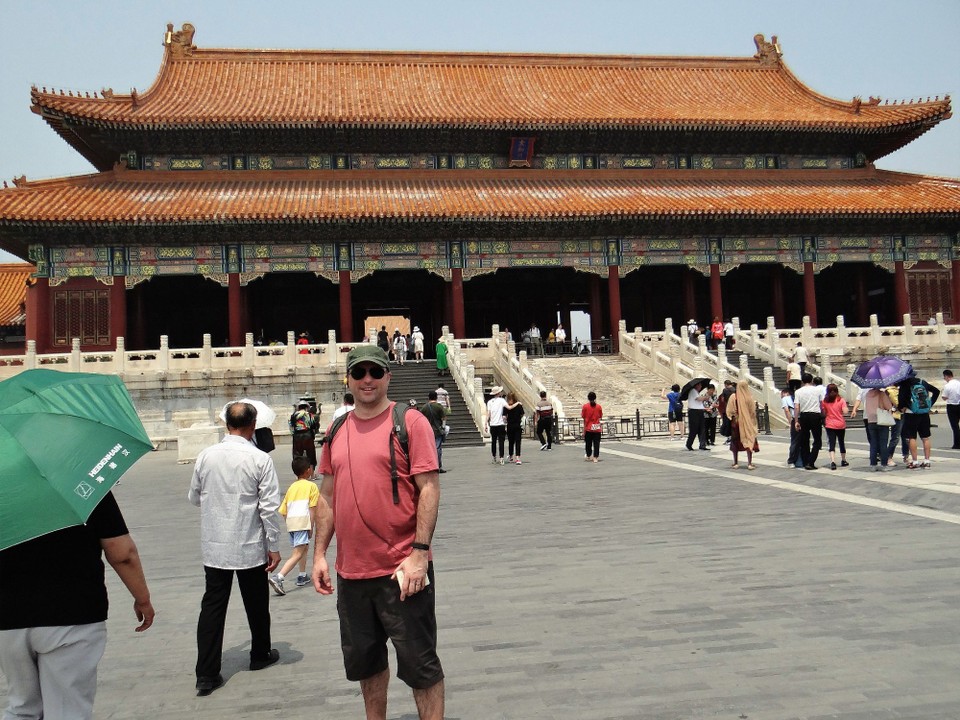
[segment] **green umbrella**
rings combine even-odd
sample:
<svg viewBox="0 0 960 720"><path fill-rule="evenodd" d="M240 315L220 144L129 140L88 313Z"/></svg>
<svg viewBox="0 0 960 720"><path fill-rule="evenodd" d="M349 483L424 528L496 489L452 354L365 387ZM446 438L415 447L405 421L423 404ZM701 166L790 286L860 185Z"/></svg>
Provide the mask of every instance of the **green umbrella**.
<svg viewBox="0 0 960 720"><path fill-rule="evenodd" d="M66 527L83 524L97 504L126 471L143 455L153 448L122 381L116 376L37 369L25 371L0 383L0 550Z"/></svg>

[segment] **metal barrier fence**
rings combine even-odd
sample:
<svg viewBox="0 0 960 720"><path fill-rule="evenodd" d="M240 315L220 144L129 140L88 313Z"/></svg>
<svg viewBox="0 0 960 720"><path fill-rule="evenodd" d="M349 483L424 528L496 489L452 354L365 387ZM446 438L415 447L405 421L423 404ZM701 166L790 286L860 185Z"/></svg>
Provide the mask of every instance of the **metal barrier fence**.
<svg viewBox="0 0 960 720"><path fill-rule="evenodd" d="M603 439L625 440L641 440L645 438L666 437L670 435L668 418L666 414L641 417L639 410L632 416L623 416L603 419ZM557 443L583 438L583 422L581 418L562 418L559 422L555 419L552 428L552 442ZM758 431L769 436L771 433L769 405L757 403ZM536 423L531 420L526 423L524 438L536 438Z"/></svg>

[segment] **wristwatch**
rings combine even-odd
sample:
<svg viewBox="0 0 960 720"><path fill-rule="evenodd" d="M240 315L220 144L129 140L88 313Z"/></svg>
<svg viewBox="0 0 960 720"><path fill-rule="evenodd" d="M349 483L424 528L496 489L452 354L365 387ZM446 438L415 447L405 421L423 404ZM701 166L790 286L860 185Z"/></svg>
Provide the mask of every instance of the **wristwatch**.
<svg viewBox="0 0 960 720"><path fill-rule="evenodd" d="M416 542L412 543L413 550L417 550L430 551L430 544Z"/></svg>

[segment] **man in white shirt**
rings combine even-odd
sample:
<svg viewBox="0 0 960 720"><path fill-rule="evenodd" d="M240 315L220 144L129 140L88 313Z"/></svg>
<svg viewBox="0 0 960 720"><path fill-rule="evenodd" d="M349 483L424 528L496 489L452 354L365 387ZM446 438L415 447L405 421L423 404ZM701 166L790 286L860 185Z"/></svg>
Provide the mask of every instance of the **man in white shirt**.
<svg viewBox="0 0 960 720"><path fill-rule="evenodd" d="M735 343L735 329L731 320L727 320L724 326L724 338L726 350L733 350Z"/></svg>
<svg viewBox="0 0 960 720"><path fill-rule="evenodd" d="M533 322L529 330L529 335L531 343L531 355L543 357L543 348L541 334L538 326Z"/></svg>
<svg viewBox="0 0 960 720"><path fill-rule="evenodd" d="M563 327L562 323L559 323L556 329L555 334L555 340L559 347L559 351L562 355L564 349L563 347L565 343L567 336L565 329Z"/></svg>
<svg viewBox="0 0 960 720"><path fill-rule="evenodd" d="M709 450L706 444L706 433L705 410L702 397L704 390L702 383L698 383L690 389L687 397L682 400L687 404L688 416L688 434L686 442L686 450L691 451L695 450L692 446L695 437L698 441L700 450Z"/></svg>
<svg viewBox="0 0 960 720"><path fill-rule="evenodd" d="M945 384L941 394L946 406L947 417L952 431L952 444L951 449L960 449L960 380L957 380L950 369L942 371Z"/></svg>
<svg viewBox="0 0 960 720"><path fill-rule="evenodd" d="M696 345L699 328L695 320L691 318L688 320L686 328L689 341L690 342Z"/></svg>
<svg viewBox="0 0 960 720"><path fill-rule="evenodd" d="M792 394L802 386L802 372L799 365L796 361L796 356L792 355L786 369L788 386Z"/></svg>
<svg viewBox="0 0 960 720"><path fill-rule="evenodd" d="M354 408L355 399L352 393L346 392L344 395L342 405L336 409L331 420L335 420L339 417L353 410Z"/></svg>
<svg viewBox="0 0 960 720"><path fill-rule="evenodd" d="M781 390L781 405L790 430L790 444L788 454L787 465L798 468L802 467L799 458L799 432L796 425L797 418L794 399L788 387Z"/></svg>
<svg viewBox="0 0 960 720"><path fill-rule="evenodd" d="M808 353L801 341L798 341L794 353L794 358L800 368L801 376L806 370L806 366L808 362Z"/></svg>
<svg viewBox="0 0 960 720"><path fill-rule="evenodd" d="M813 385L813 376L809 373L803 373L802 378L803 386L795 393L796 410L798 418L794 425L800 433L799 443L804 469L809 470L817 470L816 463L822 444L822 423L820 389Z"/></svg>

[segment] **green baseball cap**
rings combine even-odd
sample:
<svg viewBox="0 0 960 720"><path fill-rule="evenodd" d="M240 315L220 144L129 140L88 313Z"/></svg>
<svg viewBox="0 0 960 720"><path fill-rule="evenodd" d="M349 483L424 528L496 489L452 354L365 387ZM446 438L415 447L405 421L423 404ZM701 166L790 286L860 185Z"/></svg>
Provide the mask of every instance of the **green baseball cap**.
<svg viewBox="0 0 960 720"><path fill-rule="evenodd" d="M356 365L362 362L370 362L389 370L389 361L385 351L377 345L365 344L354 348L348 353L346 361L346 369L348 372Z"/></svg>

